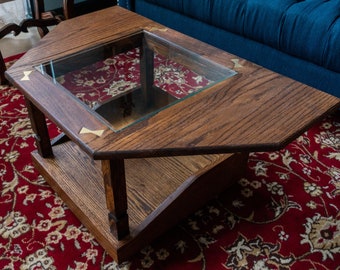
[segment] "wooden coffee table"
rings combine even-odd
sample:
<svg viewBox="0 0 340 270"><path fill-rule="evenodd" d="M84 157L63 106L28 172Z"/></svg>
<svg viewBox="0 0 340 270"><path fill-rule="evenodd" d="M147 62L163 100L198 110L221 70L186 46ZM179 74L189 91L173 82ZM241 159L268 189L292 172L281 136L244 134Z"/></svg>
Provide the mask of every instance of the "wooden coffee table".
<svg viewBox="0 0 340 270"><path fill-rule="evenodd" d="M250 151L270 151L282 148L320 119L340 106L339 99L275 73L177 32L119 7L115 7L62 22L9 69L5 76L22 91L26 98L33 129L36 134L37 151L32 154L35 166L81 221L94 235L99 242L118 263L124 261L145 245L228 187L246 171L248 155ZM54 74L59 59L64 59L72 67L75 53L79 59L83 59L83 52L102 47L104 43L110 56L125 51L127 47L153 47L143 51L141 61L141 88L153 85L153 64L143 65L144 61L152 61L154 52L163 53L215 81L203 90L180 101L163 104L147 115L121 128L104 119L56 82L59 75ZM50 142L45 116L55 123L70 140L54 144ZM150 95L148 91L142 91L141 96ZM54 76L43 75L42 70ZM129 99L132 90L124 96ZM222 77L229 72L231 76Z"/></svg>

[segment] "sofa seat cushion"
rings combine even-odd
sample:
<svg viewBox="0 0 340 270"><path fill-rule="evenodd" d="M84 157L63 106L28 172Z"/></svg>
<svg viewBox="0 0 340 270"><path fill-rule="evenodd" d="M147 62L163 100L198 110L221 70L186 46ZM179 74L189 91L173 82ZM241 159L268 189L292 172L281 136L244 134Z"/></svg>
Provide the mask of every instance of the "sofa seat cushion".
<svg viewBox="0 0 340 270"><path fill-rule="evenodd" d="M265 44L289 54L303 59L340 73L340 0L257 0L174 0L170 1L162 0L144 0L148 2L164 7L209 24L246 37Z"/></svg>

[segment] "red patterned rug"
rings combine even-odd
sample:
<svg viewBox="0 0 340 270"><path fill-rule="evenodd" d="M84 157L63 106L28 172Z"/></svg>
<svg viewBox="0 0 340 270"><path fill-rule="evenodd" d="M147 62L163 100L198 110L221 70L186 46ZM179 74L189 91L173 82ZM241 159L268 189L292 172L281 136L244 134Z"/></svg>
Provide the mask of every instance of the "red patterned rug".
<svg viewBox="0 0 340 270"><path fill-rule="evenodd" d="M241 179L218 199L214 200L144 248L129 261L118 267L87 230L77 219L34 168L31 162L30 152L36 148L23 97L16 88L1 85L0 92L0 269L181 269L204 269L208 270L225 269L339 269L340 253L340 113L328 117L305 133L281 151L266 153L251 153L245 178ZM52 137L58 134L56 127L50 123L49 128Z"/></svg>

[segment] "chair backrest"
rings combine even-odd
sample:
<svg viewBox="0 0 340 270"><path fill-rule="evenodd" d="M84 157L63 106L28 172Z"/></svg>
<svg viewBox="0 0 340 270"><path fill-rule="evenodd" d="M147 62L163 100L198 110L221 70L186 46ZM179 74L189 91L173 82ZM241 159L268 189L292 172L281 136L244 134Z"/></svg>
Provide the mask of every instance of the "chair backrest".
<svg viewBox="0 0 340 270"><path fill-rule="evenodd" d="M63 0L63 11L65 19L69 19L78 16L88 13L107 8L118 4L116 0L86 0L75 4L74 0Z"/></svg>
<svg viewBox="0 0 340 270"><path fill-rule="evenodd" d="M32 0L34 18L37 19L49 18L57 15L62 17L62 19L67 19L102 9L112 6L117 5L117 0L87 0L81 1L77 3L73 0L63 0L62 9L62 14L54 14L54 11L49 11L45 9L45 5L44 1L48 0Z"/></svg>
<svg viewBox="0 0 340 270"><path fill-rule="evenodd" d="M28 19L24 20L18 25L13 23L5 25L5 26L0 29L0 40L9 34L14 34L12 35L16 36L23 32L27 33L29 28L31 27L35 27L39 29L39 33L41 37L47 34L49 31L48 27L56 25L61 21L55 18L51 18L49 19L44 19L46 20L38 19ZM0 51L0 84L8 84L8 80L5 77L5 72L7 69L1 50Z"/></svg>

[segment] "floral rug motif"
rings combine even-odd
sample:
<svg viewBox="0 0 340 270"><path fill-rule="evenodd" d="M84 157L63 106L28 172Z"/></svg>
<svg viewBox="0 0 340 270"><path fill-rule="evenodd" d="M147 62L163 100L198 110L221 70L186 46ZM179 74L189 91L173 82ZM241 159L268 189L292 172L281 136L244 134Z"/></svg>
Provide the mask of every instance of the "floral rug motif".
<svg viewBox="0 0 340 270"><path fill-rule="evenodd" d="M125 270L150 269L184 269L188 270L245 269L339 269L340 253L340 112L325 118L322 122L315 125L296 140L280 151L264 153L251 153L244 177L217 198L141 250L129 261L119 266L115 263L34 168L29 153L35 149L35 143L23 97L17 89L7 86L0 86L0 269L121 269ZM49 121L49 131L52 137L56 136L60 131Z"/></svg>
<svg viewBox="0 0 340 270"><path fill-rule="evenodd" d="M135 48L126 53L122 53L117 55L84 67L79 70L70 72L58 78L57 81L86 104L93 108L115 96L122 94L134 88L140 87L140 52L139 48ZM178 99L183 98L193 93L201 90L205 87L214 82L182 65L159 54L155 54L154 61L154 85L165 91Z"/></svg>

